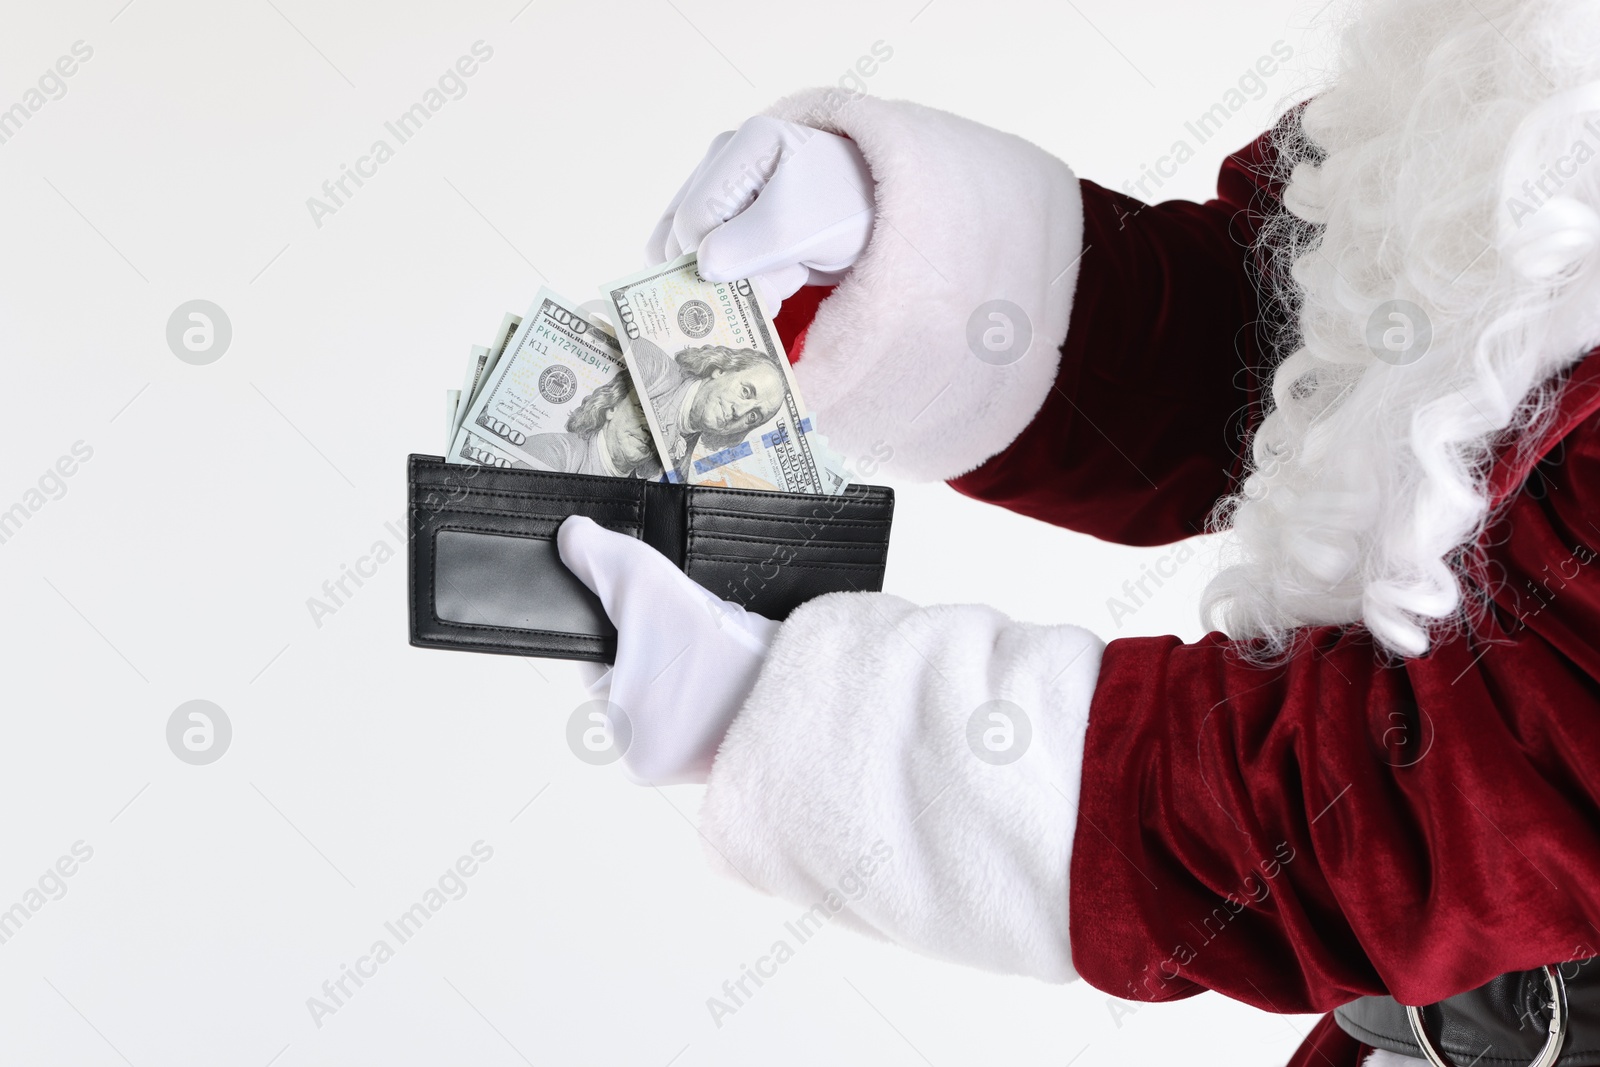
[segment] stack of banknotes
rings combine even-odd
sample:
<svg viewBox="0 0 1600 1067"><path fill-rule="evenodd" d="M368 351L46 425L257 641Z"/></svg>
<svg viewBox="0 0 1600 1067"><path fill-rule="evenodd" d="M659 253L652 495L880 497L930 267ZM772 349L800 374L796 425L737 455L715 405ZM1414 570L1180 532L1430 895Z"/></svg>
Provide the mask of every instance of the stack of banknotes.
<svg viewBox="0 0 1600 1067"><path fill-rule="evenodd" d="M700 279L693 253L602 286L602 300L581 306L543 288L523 316L506 315L490 346L473 346L462 389L448 391L448 460L457 463L560 471L747 489L836 495L849 484L844 464L817 432L800 396L788 357L755 288L749 281L711 282Z"/></svg>

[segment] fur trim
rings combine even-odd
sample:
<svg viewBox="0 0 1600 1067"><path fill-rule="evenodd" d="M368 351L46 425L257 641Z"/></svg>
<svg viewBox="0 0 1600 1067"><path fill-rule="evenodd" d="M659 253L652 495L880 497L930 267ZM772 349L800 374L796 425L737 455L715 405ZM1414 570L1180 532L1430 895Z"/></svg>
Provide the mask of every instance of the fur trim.
<svg viewBox="0 0 1600 1067"><path fill-rule="evenodd" d="M834 920L930 955L999 972L1063 982L1074 978L1068 931L1068 877L1088 713L1104 644L1081 627L1020 624L983 605L922 608L886 594L834 593L801 605L783 624L750 696L724 739L711 772L700 818L711 864L804 909L790 925L799 938Z"/></svg>
<svg viewBox="0 0 1600 1067"><path fill-rule="evenodd" d="M1061 344L1066 335L1083 241L1082 197L1071 168L1022 138L926 106L825 89L804 91L776 103L767 114L853 138L877 183L873 236L857 263L820 307L795 368L800 389L833 446L850 459L893 450L884 470L915 480L946 480L964 474L1007 446L1031 422L1054 383ZM1032 341L1015 362L979 358L969 344L969 325L983 304L999 299L1021 308L1016 337L1027 327ZM992 324L984 313L973 330L980 334Z"/></svg>

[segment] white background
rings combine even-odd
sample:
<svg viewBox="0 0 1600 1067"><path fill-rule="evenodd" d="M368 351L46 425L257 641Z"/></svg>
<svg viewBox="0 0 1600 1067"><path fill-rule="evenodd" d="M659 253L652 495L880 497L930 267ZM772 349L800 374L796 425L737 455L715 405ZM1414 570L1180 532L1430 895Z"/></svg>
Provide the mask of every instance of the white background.
<svg viewBox="0 0 1600 1067"><path fill-rule="evenodd" d="M321 4L302 0L6 0L0 11L0 109L13 104L80 39L94 54L0 151L0 339L4 371L0 511L20 501L79 440L94 454L0 549L4 709L0 748L0 909L11 906L80 839L94 854L0 951L0 1062L37 1064L736 1064L1276 1064L1284 1061L1312 1020L1263 1014L1215 996L1133 1010L1080 983L1062 988L960 970L829 928L719 1028L705 1002L772 945L796 910L708 873L694 826L697 789L643 790L574 758L563 738L568 715L584 698L571 664L410 649L406 635L403 529L405 455L441 450L442 390L458 383L466 353L543 283L585 301L600 281L637 269L651 224L712 137L795 88L833 82L881 40L893 54L867 82L872 94L920 100L1025 135L1112 188L1138 175L1281 38L1297 56L1159 195L1206 197L1219 160L1315 83L1327 44L1312 1L1022 3L1005 0L827 0L787 6L672 0ZM986 601L1024 619L1084 623L1105 636L1200 632L1194 604L1210 560L1203 551L1119 627L1106 600L1164 553L1112 547L969 501L940 486L902 486L887 588L917 602ZM495 852L454 899L319 1028L306 1004L480 838ZM479 39L494 56L337 214L314 224L305 202L357 157ZM235 736L219 763L191 767L168 750L165 724L177 705L199 697L225 708ZM232 320L232 347L208 367L180 363L165 341L168 315L195 297L217 302ZM380 541L396 555L319 626L306 603Z"/></svg>

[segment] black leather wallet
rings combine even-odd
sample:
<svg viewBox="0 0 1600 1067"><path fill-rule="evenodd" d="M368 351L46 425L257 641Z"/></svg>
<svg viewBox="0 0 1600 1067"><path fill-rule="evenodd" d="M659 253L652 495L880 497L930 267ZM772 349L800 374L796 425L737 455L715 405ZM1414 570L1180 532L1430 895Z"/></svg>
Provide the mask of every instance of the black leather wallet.
<svg viewBox="0 0 1600 1067"><path fill-rule="evenodd" d="M409 559L410 641L414 646L607 662L614 658L616 634L599 601L560 561L553 537L568 515L585 514L601 525L644 540L709 591L770 618L783 619L799 604L827 592L882 589L894 502L891 488L857 484L835 497L675 484L576 474L449 464L439 457L413 454L409 460Z"/></svg>

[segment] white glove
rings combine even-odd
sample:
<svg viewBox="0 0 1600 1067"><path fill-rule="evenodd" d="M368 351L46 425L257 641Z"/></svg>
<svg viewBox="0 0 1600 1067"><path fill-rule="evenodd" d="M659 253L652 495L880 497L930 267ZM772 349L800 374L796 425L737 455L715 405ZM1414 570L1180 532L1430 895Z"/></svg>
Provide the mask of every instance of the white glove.
<svg viewBox="0 0 1600 1067"><path fill-rule="evenodd" d="M611 701L613 717L620 711L631 735L622 758L626 770L637 783L657 785L705 782L719 745L751 689L780 624L719 598L690 579L654 549L635 538L603 528L585 516L571 516L557 531L557 547L563 561L600 599L618 634L616 661L611 670L590 685L591 694Z"/></svg>
<svg viewBox="0 0 1600 1067"><path fill-rule="evenodd" d="M646 257L653 266L697 249L700 275L711 282L752 278L771 312L803 285L835 285L866 248L873 226L875 185L864 159L852 140L767 116L756 116L714 138L706 155L670 203L646 245Z"/></svg>

